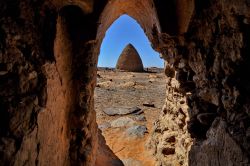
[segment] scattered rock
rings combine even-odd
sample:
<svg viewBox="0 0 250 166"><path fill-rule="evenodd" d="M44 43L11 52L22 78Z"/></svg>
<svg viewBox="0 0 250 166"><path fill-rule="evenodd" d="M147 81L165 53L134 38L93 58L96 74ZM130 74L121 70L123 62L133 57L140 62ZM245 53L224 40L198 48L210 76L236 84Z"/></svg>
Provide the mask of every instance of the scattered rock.
<svg viewBox="0 0 250 166"><path fill-rule="evenodd" d="M151 77L149 81L154 82L156 82L156 79L152 78Z"/></svg>
<svg viewBox="0 0 250 166"><path fill-rule="evenodd" d="M155 105L154 104L149 102L145 102L144 104L143 102L143 106L150 107L155 107Z"/></svg>
<svg viewBox="0 0 250 166"><path fill-rule="evenodd" d="M99 129L103 131L106 130L106 129L111 127L111 124L109 122L105 122L99 125L98 126Z"/></svg>
<svg viewBox="0 0 250 166"><path fill-rule="evenodd" d="M139 115L145 112L142 110L132 113L135 115Z"/></svg>
<svg viewBox="0 0 250 166"><path fill-rule="evenodd" d="M125 82L119 85L118 87L122 88L126 88L133 87L136 85L136 82L132 81L127 81L129 82Z"/></svg>
<svg viewBox="0 0 250 166"><path fill-rule="evenodd" d="M107 108L103 110L105 114L106 112L106 114L111 116L118 115L125 115L137 112L141 110L139 107L125 108L127 107L110 107L112 108Z"/></svg>
<svg viewBox="0 0 250 166"><path fill-rule="evenodd" d="M129 128L126 130L126 134L133 137L143 137L146 132L147 134L147 130L146 126L142 125L135 125L137 126L133 126Z"/></svg>
<svg viewBox="0 0 250 166"><path fill-rule="evenodd" d="M123 159L122 161L124 165L125 166L143 166L141 162L140 161L129 158L127 159Z"/></svg>
<svg viewBox="0 0 250 166"><path fill-rule="evenodd" d="M126 127L131 126L135 124L135 121L128 117L121 117L111 122L111 127Z"/></svg>
<svg viewBox="0 0 250 166"><path fill-rule="evenodd" d="M135 120L140 121L146 121L146 119L145 115L139 115L135 117Z"/></svg>
<svg viewBox="0 0 250 166"><path fill-rule="evenodd" d="M103 81L105 82L101 82L97 84L97 87L100 87L105 88L110 87L111 83L111 81Z"/></svg>
<svg viewBox="0 0 250 166"><path fill-rule="evenodd" d="M151 74L147 77L152 78L158 78L158 76L157 75L153 75Z"/></svg>

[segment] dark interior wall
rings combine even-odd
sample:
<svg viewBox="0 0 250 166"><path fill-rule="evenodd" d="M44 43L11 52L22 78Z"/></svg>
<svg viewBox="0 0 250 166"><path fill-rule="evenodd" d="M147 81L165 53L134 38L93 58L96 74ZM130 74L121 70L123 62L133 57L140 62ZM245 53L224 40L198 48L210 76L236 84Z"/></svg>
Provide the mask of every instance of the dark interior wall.
<svg viewBox="0 0 250 166"><path fill-rule="evenodd" d="M66 64L64 69L62 69L62 73L65 70L70 70L70 78L72 90L74 96L72 101L74 106L70 111L68 116L69 124L69 139L70 145L69 149L70 165L87 165L95 162L95 156L97 148L97 128L95 120L95 115L93 103L94 89L95 85L96 69L96 65L97 61L94 55L96 27L96 23L97 17L93 14L85 14L79 7L75 6L67 6L62 8L60 12L60 17L62 17L67 31L64 33L68 34L69 43L65 43L65 45L58 48L60 53L60 48L66 47L70 43L71 47L69 59L65 61L70 61L70 63ZM64 56L65 52L61 52L60 56ZM61 76L65 78L65 75Z"/></svg>
<svg viewBox="0 0 250 166"><path fill-rule="evenodd" d="M0 29L1 35L0 58L0 116L1 120L0 131L0 160L3 165L69 165L67 164L80 165L95 162L95 155L97 147L97 130L93 105L93 90L95 86L96 64L96 58L92 56L94 49L97 26L97 21L101 12L105 4L105 0L98 4L79 2L80 7L85 5L86 9L72 6L63 8L62 3L57 6L58 2L42 1L14 1L1 1L0 6L2 10L0 14ZM86 4L93 4L93 9ZM58 51L64 49L64 53ZM89 11L93 11L92 15Z"/></svg>
<svg viewBox="0 0 250 166"><path fill-rule="evenodd" d="M53 60L53 45L55 34L55 28L57 13L51 4L43 4L43 1L24 1L12 0L10 1L1 1L0 6L1 10L0 15L0 35L1 39L0 50L0 128L0 156L1 164L6 165L12 165L16 162L14 157L21 147L24 136L33 131L37 125L37 115L46 104L46 77L43 72L42 65L45 61L49 61Z"/></svg>
<svg viewBox="0 0 250 166"><path fill-rule="evenodd" d="M168 34L173 36L177 36L182 34L186 32L191 18L193 14L195 0L172 0L166 1L158 0L154 0L155 6L156 6L156 10L158 14L158 18L159 18L162 31Z"/></svg>
<svg viewBox="0 0 250 166"><path fill-rule="evenodd" d="M170 74L170 76L175 77L181 84L180 88L184 94L190 93L187 100L190 108L189 112L190 120L188 125L188 129L191 135L195 140L189 155L189 165L249 165L250 148L249 135L250 128L249 99L249 77L246 76L249 71L249 31L249 2L244 0L236 1L220 1L210 0L205 2L194 1L195 7L187 30L184 34L173 33L176 37L166 36L161 36L167 42L166 47L161 47L165 57L173 66L172 70L177 71L175 76ZM158 7L157 5L164 5L164 2L156 1L156 6L163 32L171 34L175 28L171 29L162 23L168 23L169 18L164 19L164 11L162 6Z"/></svg>

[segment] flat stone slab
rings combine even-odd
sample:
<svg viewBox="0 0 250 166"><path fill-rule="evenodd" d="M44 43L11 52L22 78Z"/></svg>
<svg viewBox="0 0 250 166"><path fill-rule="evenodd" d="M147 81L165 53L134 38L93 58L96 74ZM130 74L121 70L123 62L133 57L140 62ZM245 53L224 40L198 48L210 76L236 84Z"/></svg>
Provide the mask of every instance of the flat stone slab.
<svg viewBox="0 0 250 166"><path fill-rule="evenodd" d="M124 115L131 114L137 112L141 110L139 107L109 107L111 108L107 108L103 110L104 113L111 116L118 115Z"/></svg>
<svg viewBox="0 0 250 166"><path fill-rule="evenodd" d="M135 121L132 119L128 117L121 117L111 122L111 127L127 127L131 126L135 124Z"/></svg>
<svg viewBox="0 0 250 166"><path fill-rule="evenodd" d="M103 131L106 130L106 129L111 127L111 124L109 122L105 122L99 125L98 126L99 129Z"/></svg>
<svg viewBox="0 0 250 166"><path fill-rule="evenodd" d="M145 115L137 115L135 118L136 121L146 121L146 119Z"/></svg>
<svg viewBox="0 0 250 166"><path fill-rule="evenodd" d="M122 161L124 165L125 166L143 166L141 162L142 161L140 161L130 158L126 159L122 159Z"/></svg>
<svg viewBox="0 0 250 166"><path fill-rule="evenodd" d="M142 110L140 110L131 114L136 115L140 115L144 113L144 111Z"/></svg>
<svg viewBox="0 0 250 166"><path fill-rule="evenodd" d="M135 125L137 126L133 126L127 129L126 132L127 135L133 137L142 137L146 134L144 133L147 133L147 129L146 126L142 125Z"/></svg>
<svg viewBox="0 0 250 166"><path fill-rule="evenodd" d="M143 106L150 107L154 107L156 106L152 103L150 102L147 102L143 103Z"/></svg>

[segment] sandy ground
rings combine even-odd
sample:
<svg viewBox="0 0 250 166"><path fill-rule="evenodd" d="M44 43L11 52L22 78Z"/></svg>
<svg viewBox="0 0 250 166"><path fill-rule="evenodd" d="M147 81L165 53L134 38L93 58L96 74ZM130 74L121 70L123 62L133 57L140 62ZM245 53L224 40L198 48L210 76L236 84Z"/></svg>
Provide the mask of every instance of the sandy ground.
<svg viewBox="0 0 250 166"><path fill-rule="evenodd" d="M146 144L150 134L152 131L153 124L159 115L165 99L166 84L165 77L163 73L159 71L156 73L143 73L125 72L121 72L110 70L99 69L98 74L98 81L97 86L95 90L95 108L97 116L97 120L98 126L106 122L110 122L120 117L129 117L135 120L137 125L146 125L148 132L141 138L136 138L128 137L125 133L126 127L118 128L108 128L102 131L107 143L110 148L121 160L126 159L132 159L137 160L141 162L143 166L151 166L155 165L155 161L153 157L148 150L146 150L145 144ZM113 107L122 107L120 106L131 107L137 106L142 109L146 118L146 121L136 121L135 118L137 115L132 114L123 116L112 116L106 115L103 111L103 109ZM153 103L155 107L151 107L143 106L143 103Z"/></svg>

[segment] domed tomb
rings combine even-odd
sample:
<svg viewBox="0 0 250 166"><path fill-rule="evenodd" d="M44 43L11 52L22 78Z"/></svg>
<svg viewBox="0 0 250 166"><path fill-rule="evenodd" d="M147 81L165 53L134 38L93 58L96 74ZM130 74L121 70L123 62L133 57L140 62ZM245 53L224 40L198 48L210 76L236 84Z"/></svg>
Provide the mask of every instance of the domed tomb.
<svg viewBox="0 0 250 166"><path fill-rule="evenodd" d="M134 72L140 72L144 71L143 68L143 64L141 59L140 56L137 51L132 44L128 44L123 51L120 56L118 60L116 65L116 69L127 71Z"/></svg>

